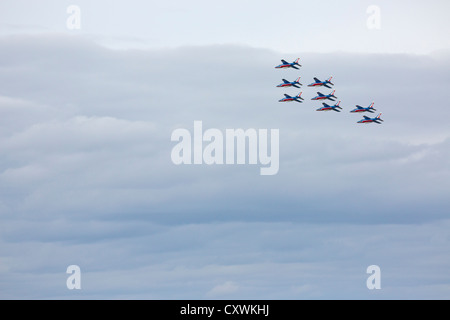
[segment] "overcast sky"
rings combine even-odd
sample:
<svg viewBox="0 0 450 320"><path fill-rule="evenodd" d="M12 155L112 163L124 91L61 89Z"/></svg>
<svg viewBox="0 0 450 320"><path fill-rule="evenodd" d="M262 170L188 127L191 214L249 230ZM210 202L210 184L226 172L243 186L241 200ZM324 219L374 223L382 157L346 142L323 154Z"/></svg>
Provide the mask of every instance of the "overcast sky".
<svg viewBox="0 0 450 320"><path fill-rule="evenodd" d="M379 1L375 3L361 1L321 2L320 6L301 1L273 2L168 2L163 4L144 1L1 1L0 12L0 299L106 298L175 299L450 299L450 198L450 144L448 92L450 65L447 12L448 1ZM259 165L173 165L170 155L175 143L170 140L173 129L185 128L192 132L194 121L201 120L204 128L280 129L280 169L276 176L260 176ZM306 87L315 76L324 79L331 75L343 112L315 112L322 104L310 100L319 91L332 91ZM356 105L368 106L373 100L384 121L383 125L355 123L363 116L349 113ZM67 266L80 265L82 290L67 290ZM381 267L381 290L368 290L366 268L375 264ZM66 9L71 3L80 6L81 30L68 30ZM367 29L368 5L379 6L381 29ZM282 58L290 61L300 57L301 70L274 70ZM302 90L305 103L278 103L283 93L296 94ZM282 78L294 81L299 75L303 89L276 89Z"/></svg>
<svg viewBox="0 0 450 320"><path fill-rule="evenodd" d="M0 6L0 34L67 32L67 19L72 15L66 12L69 5L76 5L80 11L80 29L70 31L91 37L105 45L116 48L152 48L218 44L237 44L292 53L299 52L332 52L336 51L390 53L429 53L433 51L450 48L450 40L447 35L450 24L446 13L450 10L450 3L446 0L415 1L399 0L395 1L379 0L310 1L288 0L281 2L269 0L242 0L220 1L196 0L191 1L95 0L42 0L38 1L22 0L2 0Z"/></svg>

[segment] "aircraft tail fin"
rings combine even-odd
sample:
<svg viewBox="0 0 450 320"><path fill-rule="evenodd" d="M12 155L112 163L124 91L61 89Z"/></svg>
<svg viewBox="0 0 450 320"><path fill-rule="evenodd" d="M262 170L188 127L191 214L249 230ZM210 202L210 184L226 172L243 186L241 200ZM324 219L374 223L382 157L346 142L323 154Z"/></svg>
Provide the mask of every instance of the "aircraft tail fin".
<svg viewBox="0 0 450 320"><path fill-rule="evenodd" d="M373 109L374 103L373 101L369 107L369 109Z"/></svg>
<svg viewBox="0 0 450 320"><path fill-rule="evenodd" d="M297 96L297 98L301 98L302 92L300 92Z"/></svg>
<svg viewBox="0 0 450 320"><path fill-rule="evenodd" d="M298 58L294 61L294 65L295 64L299 66L301 66L299 63L299 58Z"/></svg>
<svg viewBox="0 0 450 320"><path fill-rule="evenodd" d="M377 117L376 118L376 119L380 119L382 114L383 113L379 113Z"/></svg>
<svg viewBox="0 0 450 320"><path fill-rule="evenodd" d="M333 77L332 76L326 81L330 82L331 81Z"/></svg>
<svg viewBox="0 0 450 320"><path fill-rule="evenodd" d="M301 77L298 77L296 80L297 83L299 83Z"/></svg>
<svg viewBox="0 0 450 320"><path fill-rule="evenodd" d="M333 97L335 93L335 90L333 90L333 92L331 94Z"/></svg>
<svg viewBox="0 0 450 320"><path fill-rule="evenodd" d="M339 107L341 101L339 101L336 105L336 107Z"/></svg>

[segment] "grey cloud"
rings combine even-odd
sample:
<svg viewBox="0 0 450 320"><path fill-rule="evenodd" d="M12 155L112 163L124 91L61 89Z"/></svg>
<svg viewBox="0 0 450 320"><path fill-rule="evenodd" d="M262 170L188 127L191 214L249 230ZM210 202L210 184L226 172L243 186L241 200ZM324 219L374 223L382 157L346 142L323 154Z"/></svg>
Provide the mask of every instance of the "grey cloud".
<svg viewBox="0 0 450 320"><path fill-rule="evenodd" d="M444 253L449 243L448 220L439 223L401 226L397 225L328 225L281 223L244 223L189 225L165 228L154 228L149 234L130 237L91 239L85 243L33 242L3 243L3 254L8 254L8 272L16 285L3 293L22 291L23 297L33 296L42 288L47 288L40 297L87 298L110 297L134 297L150 299L197 299L214 298L313 299L332 298L345 299L353 297L360 299L387 298L446 298L449 294L447 270L449 261ZM77 293L65 289L65 268L74 262L82 269L82 290ZM373 264L379 265L382 271L382 290L376 295L365 288L366 268ZM235 284L231 290L216 290L227 283ZM93 232L100 225L92 225ZM32 259L33 264L27 264L28 259ZM414 287L414 292L406 288ZM103 226L97 230L102 233Z"/></svg>
<svg viewBox="0 0 450 320"><path fill-rule="evenodd" d="M229 45L153 50L110 50L75 36L4 37L0 41L0 155L1 265L2 297L63 298L133 297L148 298L249 298L448 297L448 257L444 254L448 248L449 132L445 120L449 110L443 101L448 83L449 59L435 56L330 54L282 54L268 50ZM280 130L280 171L276 176L261 177L258 165L176 166L170 160L172 130L182 127L193 131L193 120L202 120L204 128L276 128ZM316 90L306 87L314 76L325 78L333 74L336 92L345 110L339 114L314 111L321 105L310 101ZM305 103L284 104L276 102L285 91L275 87L282 78L292 79L301 74ZM356 104L368 104L373 100L386 121L380 126L355 124L360 116L347 112ZM365 291L366 266L379 263L386 278L386 290L375 296ZM84 271L82 292L74 293L65 289L65 267L78 263ZM280 58L291 59L301 57L303 66L299 72L274 70ZM408 283L417 288L416 294L406 291Z"/></svg>

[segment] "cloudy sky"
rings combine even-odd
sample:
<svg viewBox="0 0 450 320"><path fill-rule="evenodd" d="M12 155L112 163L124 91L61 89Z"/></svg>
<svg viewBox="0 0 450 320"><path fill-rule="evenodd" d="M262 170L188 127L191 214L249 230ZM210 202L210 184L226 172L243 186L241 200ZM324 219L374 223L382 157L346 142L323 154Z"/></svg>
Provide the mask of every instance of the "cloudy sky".
<svg viewBox="0 0 450 320"><path fill-rule="evenodd" d="M42 1L3 0L0 7L0 299L402 299L450 299L450 142L448 92L450 81L449 1L323 1L316 5L305 1L285 1L283 6L274 1L167 1ZM171 133L179 127L192 131L196 119L207 129L279 129L280 169L276 176L260 176L260 165L173 165ZM323 79L333 76L334 88L343 109L341 113L315 111L321 104L310 100L319 90L306 87L315 76ZM367 106L373 101L385 122L381 125L356 123L363 116L348 113L356 104ZM301 76L304 103L278 103L284 93L295 95L301 90L276 88L283 78L293 80ZM81 290L68 290L66 268L77 264L81 270ZM368 290L366 268L377 264L381 270L381 290ZM300 57L301 70L276 70L281 59L293 60ZM74 20L69 5L79 8L79 29L67 28Z"/></svg>

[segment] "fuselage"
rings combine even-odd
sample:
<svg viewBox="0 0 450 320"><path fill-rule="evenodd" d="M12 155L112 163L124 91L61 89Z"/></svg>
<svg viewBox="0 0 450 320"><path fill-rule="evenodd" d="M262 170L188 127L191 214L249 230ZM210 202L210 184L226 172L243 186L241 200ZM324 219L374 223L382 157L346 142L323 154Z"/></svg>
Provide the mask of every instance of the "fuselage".
<svg viewBox="0 0 450 320"><path fill-rule="evenodd" d="M355 106L357 107L349 112L355 113L359 113L364 112L375 113L373 112L377 110L372 106L374 106L374 102L373 102L367 107L362 107L358 105Z"/></svg>
<svg viewBox="0 0 450 320"><path fill-rule="evenodd" d="M319 111L328 111L333 110L333 107L329 106L330 107L322 107L316 110Z"/></svg>
<svg viewBox="0 0 450 320"><path fill-rule="evenodd" d="M356 123L373 123L382 124L380 123L384 121L381 118L381 114L378 115L378 116L374 118L370 118L366 116L363 116L365 117Z"/></svg>
<svg viewBox="0 0 450 320"><path fill-rule="evenodd" d="M296 83L283 83L279 85L276 86L279 87L288 87L295 86L293 85L298 83Z"/></svg>
<svg viewBox="0 0 450 320"><path fill-rule="evenodd" d="M357 108L352 110L349 112L356 113L364 112L368 112L372 113L372 110L368 108Z"/></svg>
<svg viewBox="0 0 450 320"><path fill-rule="evenodd" d="M334 99L338 98L334 96L335 90L334 90L329 94L325 95L320 92L317 92L317 96L311 99L312 100L323 100L328 99L332 101L336 101Z"/></svg>

